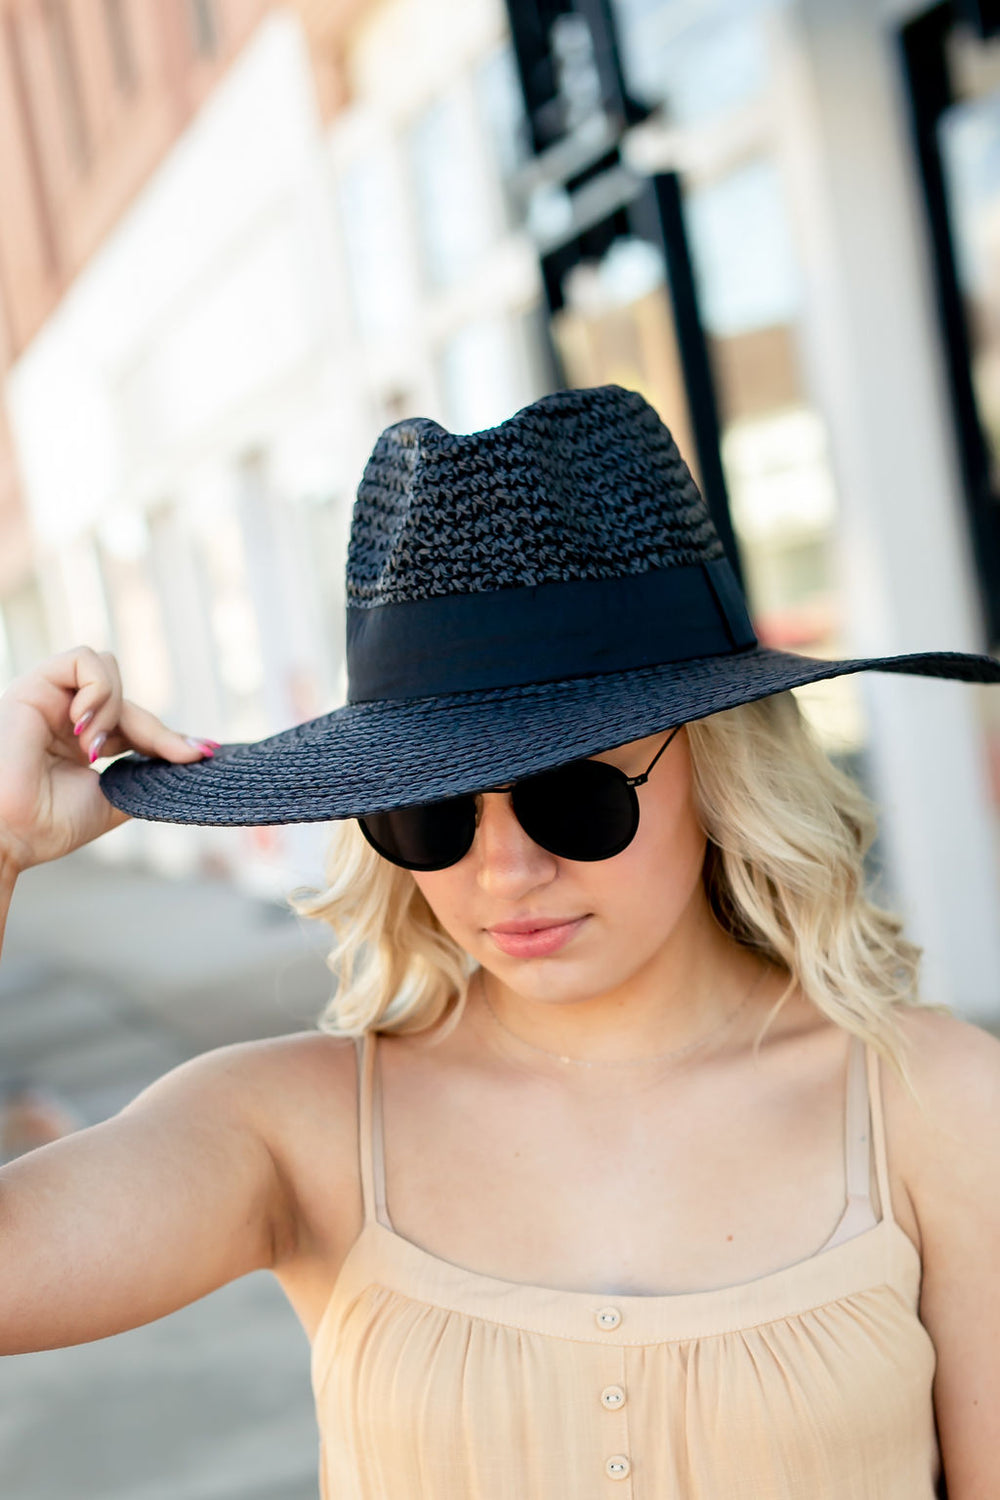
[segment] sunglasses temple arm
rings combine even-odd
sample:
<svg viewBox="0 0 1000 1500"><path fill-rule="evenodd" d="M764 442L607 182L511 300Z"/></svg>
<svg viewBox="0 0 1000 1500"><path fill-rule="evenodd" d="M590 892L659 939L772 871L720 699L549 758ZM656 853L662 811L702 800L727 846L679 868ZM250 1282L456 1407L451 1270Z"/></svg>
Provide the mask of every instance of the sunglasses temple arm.
<svg viewBox="0 0 1000 1500"><path fill-rule="evenodd" d="M658 751L644 773L638 776L628 779L628 784L632 787L645 784L656 764L682 726L678 725L670 733L668 737Z"/></svg>

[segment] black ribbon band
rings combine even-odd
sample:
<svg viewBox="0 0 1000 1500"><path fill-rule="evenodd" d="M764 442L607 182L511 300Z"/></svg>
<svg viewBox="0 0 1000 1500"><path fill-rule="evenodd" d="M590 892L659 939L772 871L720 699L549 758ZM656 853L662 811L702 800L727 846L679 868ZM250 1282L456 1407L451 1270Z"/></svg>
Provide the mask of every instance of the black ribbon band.
<svg viewBox="0 0 1000 1500"><path fill-rule="evenodd" d="M417 698L545 682L735 652L757 643L739 586L726 558L713 561L614 578L552 583L531 587L448 596L347 610L348 702Z"/></svg>

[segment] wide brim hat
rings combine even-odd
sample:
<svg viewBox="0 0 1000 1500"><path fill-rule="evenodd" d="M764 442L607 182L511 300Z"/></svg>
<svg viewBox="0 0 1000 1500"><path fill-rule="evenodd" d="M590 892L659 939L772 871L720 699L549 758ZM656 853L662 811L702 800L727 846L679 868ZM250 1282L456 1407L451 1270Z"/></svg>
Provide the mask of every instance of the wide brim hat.
<svg viewBox="0 0 1000 1500"><path fill-rule="evenodd" d="M425 417L398 422L381 433L363 473L353 513L346 578L348 691L345 705L259 741L223 745L213 758L185 766L130 753L107 766L99 783L113 805L140 819L204 825L260 825L341 819L496 786L756 699L825 679L870 670L986 682L1000 682L1000 662L987 655L946 651L835 660L801 655L760 645L710 514L668 429L641 395L613 385L552 393L484 432L454 434Z"/></svg>

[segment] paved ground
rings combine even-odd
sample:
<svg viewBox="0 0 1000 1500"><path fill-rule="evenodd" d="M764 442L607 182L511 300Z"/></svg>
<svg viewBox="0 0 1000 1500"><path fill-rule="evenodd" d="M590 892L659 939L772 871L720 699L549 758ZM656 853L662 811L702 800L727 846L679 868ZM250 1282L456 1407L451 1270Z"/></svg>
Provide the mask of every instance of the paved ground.
<svg viewBox="0 0 1000 1500"><path fill-rule="evenodd" d="M312 1022L330 987L322 956L322 932L214 881L171 882L108 868L84 852L24 874L15 896L0 973L0 1090L19 1080L52 1092L85 1123L104 1117L175 1063L211 1045L298 1029ZM303 1332L274 1283L264 1274L250 1277L150 1327L79 1348L0 1360L0 1494L4 1500L277 1500L316 1500L316 1437L308 1381L308 1348Z"/></svg>

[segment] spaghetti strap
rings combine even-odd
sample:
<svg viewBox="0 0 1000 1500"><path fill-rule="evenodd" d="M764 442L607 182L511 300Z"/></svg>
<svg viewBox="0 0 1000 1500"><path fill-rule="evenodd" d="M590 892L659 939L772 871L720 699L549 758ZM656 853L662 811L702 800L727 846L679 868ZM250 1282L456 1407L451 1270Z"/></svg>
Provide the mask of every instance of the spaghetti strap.
<svg viewBox="0 0 1000 1500"><path fill-rule="evenodd" d="M844 1138L846 1189L846 1206L831 1236L821 1248L824 1252L876 1226L877 1222L871 1196L870 1169L870 1103L866 1085L864 1044L858 1037L850 1036L848 1051Z"/></svg>
<svg viewBox="0 0 1000 1500"><path fill-rule="evenodd" d="M378 1223L391 1230L386 1201L386 1181L381 1070L377 1057L377 1034L371 1032L368 1036L372 1056L370 1097L371 1101L371 1116L370 1153L372 1176L374 1215Z"/></svg>
<svg viewBox="0 0 1000 1500"><path fill-rule="evenodd" d="M360 1038L356 1038L355 1043L358 1066L358 1135L360 1172L365 1224L377 1215L376 1177L373 1156L373 1094L375 1054L374 1035L368 1031Z"/></svg>
<svg viewBox="0 0 1000 1500"><path fill-rule="evenodd" d="M894 1217L889 1182L880 1073L880 1060L878 1054L870 1044L866 1045L868 1080L875 1158L876 1174L882 1219L893 1223Z"/></svg>
<svg viewBox="0 0 1000 1500"><path fill-rule="evenodd" d="M866 1078L864 1043L853 1035L850 1039L848 1070L845 1139L846 1183L848 1200L860 1200L866 1203L870 1202L870 1135L869 1122L870 1108Z"/></svg>

